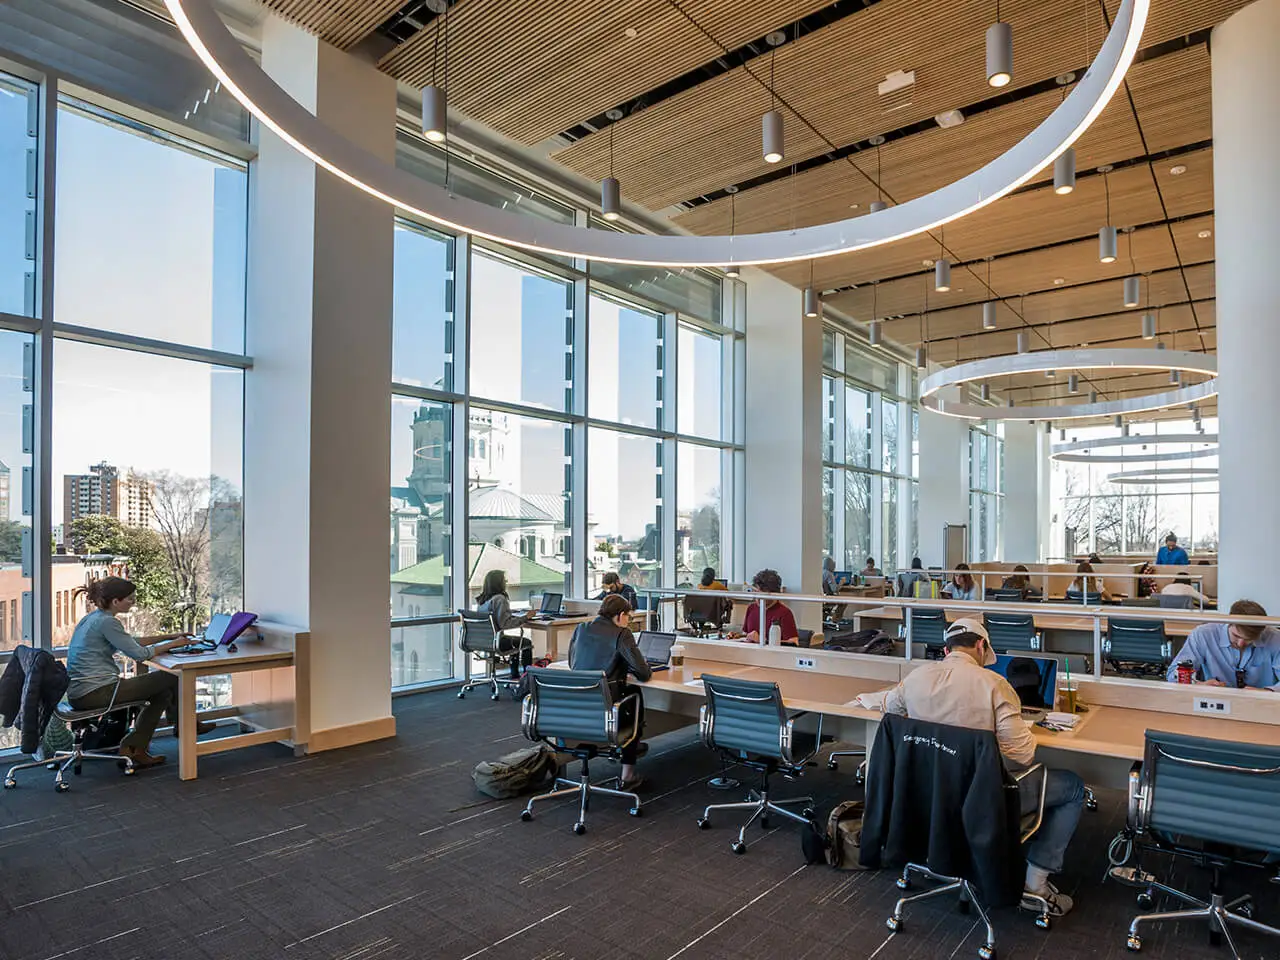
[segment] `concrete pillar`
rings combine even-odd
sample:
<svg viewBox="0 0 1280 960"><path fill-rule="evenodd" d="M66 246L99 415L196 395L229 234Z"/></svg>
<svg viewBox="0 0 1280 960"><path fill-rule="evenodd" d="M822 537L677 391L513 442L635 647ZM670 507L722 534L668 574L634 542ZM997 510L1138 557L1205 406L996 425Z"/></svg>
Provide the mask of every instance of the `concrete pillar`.
<svg viewBox="0 0 1280 960"><path fill-rule="evenodd" d="M390 461L390 369L394 219L392 209L331 176L263 128L254 172L251 210L247 345L255 365L245 378L245 601L262 618L310 628L310 657L298 675L299 697L309 700L312 750L394 735L390 704L388 516L388 465ZM291 95L331 126L390 160L394 158L395 84L391 78L278 18L268 17L263 25L263 66Z"/></svg>
<svg viewBox="0 0 1280 960"><path fill-rule="evenodd" d="M1269 419L1275 396L1275 371L1280 352L1280 272L1275 269L1276 252L1280 249L1280 179L1275 168L1280 146L1280 0L1258 0L1216 27L1211 36L1217 315L1217 346L1219 363L1220 501L1219 594L1223 607L1240 598L1256 599L1272 612L1280 611L1280 580L1274 568L1274 538L1280 527L1280 499L1276 495L1276 479L1280 474L1280 434Z"/></svg>
<svg viewBox="0 0 1280 960"><path fill-rule="evenodd" d="M939 414L922 409L920 413L919 438L919 527L920 557L926 567L944 565L944 524L969 524L969 421ZM970 541L975 533L970 530Z"/></svg>
<svg viewBox="0 0 1280 960"><path fill-rule="evenodd" d="M1006 422L1004 428L1004 508L1002 526L1002 549L997 558L1014 563L1034 563L1040 558L1040 485L1043 426L1023 422Z"/></svg>
<svg viewBox="0 0 1280 960"><path fill-rule="evenodd" d="M801 291L762 271L751 269L742 272L747 284L745 462L746 579L765 566L777 569L788 591L815 594L821 593L822 529L822 333L820 321L802 316ZM818 604L807 604L794 610L800 627L820 629L821 612Z"/></svg>

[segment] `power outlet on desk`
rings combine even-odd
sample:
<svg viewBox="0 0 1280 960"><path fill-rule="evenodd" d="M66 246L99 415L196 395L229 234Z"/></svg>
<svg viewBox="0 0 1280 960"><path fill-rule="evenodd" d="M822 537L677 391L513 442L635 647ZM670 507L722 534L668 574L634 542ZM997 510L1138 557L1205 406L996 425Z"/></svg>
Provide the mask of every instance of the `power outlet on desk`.
<svg viewBox="0 0 1280 960"><path fill-rule="evenodd" d="M797 668L804 669L816 669L816 660L812 658L802 657L797 657L796 660Z"/></svg>
<svg viewBox="0 0 1280 960"><path fill-rule="evenodd" d="M1230 702L1226 700L1214 699L1197 695L1193 700L1193 713L1206 714L1218 716L1227 716L1231 714Z"/></svg>

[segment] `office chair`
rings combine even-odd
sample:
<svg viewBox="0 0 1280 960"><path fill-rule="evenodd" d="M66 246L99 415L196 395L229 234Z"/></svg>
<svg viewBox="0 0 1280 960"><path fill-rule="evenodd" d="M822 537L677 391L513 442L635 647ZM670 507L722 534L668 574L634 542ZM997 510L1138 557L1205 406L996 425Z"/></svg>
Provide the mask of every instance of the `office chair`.
<svg viewBox="0 0 1280 960"><path fill-rule="evenodd" d="M1041 636L1036 633L1033 614L986 613L984 617L984 624L989 635L992 649L998 653L1007 653L1011 651L1039 651L1041 647Z"/></svg>
<svg viewBox="0 0 1280 960"><path fill-rule="evenodd" d="M1157 673L1163 676L1172 658L1172 645L1168 638L1162 621L1137 620L1108 618L1107 634L1102 646L1103 654L1119 674L1127 671L1121 664L1131 664L1128 672L1140 675Z"/></svg>
<svg viewBox="0 0 1280 960"><path fill-rule="evenodd" d="M944 610L940 608L911 608L912 643L925 643L926 659L941 659L945 645L944 636L947 625ZM902 638L905 638L905 624L902 630Z"/></svg>
<svg viewBox="0 0 1280 960"><path fill-rule="evenodd" d="M732 604L719 597L699 595L686 595L683 600L683 612L686 623L698 637L721 633L731 614Z"/></svg>
<svg viewBox="0 0 1280 960"><path fill-rule="evenodd" d="M1130 951L1141 950L1140 925L1166 921L1207 920L1212 945L1224 939L1237 960L1241 957L1229 929L1232 924L1261 933L1280 936L1280 930L1252 919L1252 899L1248 894L1226 903L1222 888L1222 875L1229 866L1247 866L1275 872L1275 864L1266 862L1266 855L1280 854L1280 824L1274 813L1280 798L1280 747L1203 738L1147 730L1145 736L1144 759L1130 770L1127 826L1118 841L1135 845L1139 861L1132 867L1117 865L1110 874L1125 884L1146 887L1137 899L1141 909L1151 908L1157 891L1190 905L1191 909L1140 914L1131 921L1126 944ZM1211 868L1208 903L1161 882L1140 867L1143 852L1166 853Z"/></svg>
<svg viewBox="0 0 1280 960"><path fill-rule="evenodd" d="M525 637L522 630L517 638L505 636L497 627L490 614L460 608L460 648L464 653L484 661L486 665L486 674L479 679L473 679L462 685L456 695L461 700L471 688L488 686L491 690L491 699L497 701L504 686L514 690L519 683L519 678L501 677L497 671L502 667L510 668L513 662L518 662L525 650L531 649L531 641Z"/></svg>
<svg viewBox="0 0 1280 960"><path fill-rule="evenodd" d="M1158 604L1160 608L1171 609L1190 610L1195 609L1197 605L1195 598L1187 595L1167 594L1162 593L1158 597Z"/></svg>
<svg viewBox="0 0 1280 960"><path fill-rule="evenodd" d="M813 813L811 796L772 800L769 791L769 776L779 770L789 777L798 776L816 751L821 739L820 719L817 735L794 730L794 717L787 716L777 684L702 674L708 702L700 709L699 728L703 743L735 762L760 772L760 784L744 802L708 805L696 823L700 829L708 829L712 810L751 810L751 814L730 846L735 854L745 853L745 831L757 818L765 828L771 812L806 825ZM801 815L785 808L800 803L805 805Z"/></svg>
<svg viewBox="0 0 1280 960"><path fill-rule="evenodd" d="M1065 594L1065 600L1068 602L1081 603L1091 605L1097 605L1102 603L1102 597L1100 592L1090 591L1086 593L1076 589L1068 589Z"/></svg>
<svg viewBox="0 0 1280 960"><path fill-rule="evenodd" d="M589 761L602 754L611 759L620 759L621 750L639 737L639 694L632 693L615 702L607 679L603 671L574 671L545 668L530 668L531 688L523 702L521 715L522 731L528 740L546 743L558 752L568 754L582 762L579 782L557 776L554 790L531 798L520 817L525 823L533 819L533 805L538 801L577 794L579 798L579 815L571 830L576 834L584 834L590 797L595 793L631 799L630 816L642 816L641 800L636 793L598 786L590 782Z"/></svg>
<svg viewBox="0 0 1280 960"><path fill-rule="evenodd" d="M989 599L1001 602L1024 602L1024 595L1022 590L1015 588L999 588L988 591L990 595Z"/></svg>
<svg viewBox="0 0 1280 960"><path fill-rule="evenodd" d="M14 774L21 770L41 767L56 770L54 787L57 792L67 792L71 785L64 776L69 767L76 776L82 773L83 760L103 760L114 761L122 767L126 775L132 775L135 771L132 759L120 756L117 752L86 750L84 746L84 738L92 728L94 722L115 711L146 707L146 701L115 702L120 687L118 681L111 700L106 707L75 710L65 701L58 703L56 707L57 716L67 723L73 734L72 750L58 750L51 757L16 764L7 771L3 783L4 789L12 789L18 785Z"/></svg>

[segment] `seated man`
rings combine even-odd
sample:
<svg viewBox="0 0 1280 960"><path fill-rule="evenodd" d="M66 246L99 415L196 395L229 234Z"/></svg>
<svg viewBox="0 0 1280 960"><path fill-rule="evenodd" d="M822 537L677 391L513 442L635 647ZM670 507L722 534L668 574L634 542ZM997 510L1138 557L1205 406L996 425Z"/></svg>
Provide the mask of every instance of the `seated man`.
<svg viewBox="0 0 1280 960"><path fill-rule="evenodd" d="M637 605L637 597L636 592L632 586L621 581L618 572L609 572L604 574L602 581L603 590L596 596L596 600L603 600L612 594L620 594L633 611Z"/></svg>
<svg viewBox="0 0 1280 960"><path fill-rule="evenodd" d="M863 578L878 577L882 577L883 573L881 569L876 567L874 558L868 557L865 566L860 572Z"/></svg>
<svg viewBox="0 0 1280 960"><path fill-rule="evenodd" d="M1264 625L1211 623L1199 625L1192 630L1182 648L1172 661L1167 676L1168 681L1176 682L1178 664L1189 660L1198 681L1212 686L1280 690L1280 633ZM1232 604L1229 613L1234 616L1266 617L1266 610L1259 604L1250 600L1239 600Z"/></svg>
<svg viewBox="0 0 1280 960"><path fill-rule="evenodd" d="M622 596L613 593L604 599L594 620L578 625L571 640L568 657L570 670L602 670L608 678L615 703L630 693L636 693L637 729L643 730L643 700L639 688L626 682L629 673L643 683L651 678L652 672L629 627L631 607ZM635 765L640 749L639 736L622 750L622 767L619 783L619 789L635 792L644 779L636 774Z"/></svg>
<svg viewBox="0 0 1280 960"><path fill-rule="evenodd" d="M910 673L900 684L883 695L883 710L925 721L994 732L1007 767L1013 770L1024 769L1035 761L1036 741L1021 714L1020 701L1005 677L983 667L996 663L985 627L975 618L961 618L950 624L944 635L947 652L944 660L927 662ZM1052 916L1061 917L1071 910L1072 898L1058 892L1048 878L1061 870L1066 848L1075 831L1084 802L1084 782L1073 771L1046 769L1046 795L1043 821L1026 848L1027 861L1025 890L1044 898ZM1039 795L1039 779L1033 776L1023 782L1023 812L1033 809ZM1026 908L1039 911L1039 904L1023 900ZM859 697L874 702L878 694Z"/></svg>
<svg viewBox="0 0 1280 960"><path fill-rule="evenodd" d="M1176 536L1171 532L1166 536L1164 545L1158 551L1156 559L1156 565L1189 565L1189 559L1185 550L1178 545Z"/></svg>
<svg viewBox="0 0 1280 960"><path fill-rule="evenodd" d="M769 600L766 604L764 629L761 633L759 602L751 602L744 615L743 629L747 643L760 643L768 639L769 631L775 626L779 627L780 643L784 645L799 645L799 634L793 614L785 604L778 600ZM752 585L755 590L764 593L782 593L782 579L776 571L767 568L758 572L753 579Z"/></svg>

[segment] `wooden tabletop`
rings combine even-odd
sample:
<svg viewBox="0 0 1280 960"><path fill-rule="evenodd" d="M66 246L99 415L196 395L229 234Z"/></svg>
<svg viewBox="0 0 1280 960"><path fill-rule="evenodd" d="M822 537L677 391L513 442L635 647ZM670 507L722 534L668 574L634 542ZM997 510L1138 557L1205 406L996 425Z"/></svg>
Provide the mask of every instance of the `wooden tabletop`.
<svg viewBox="0 0 1280 960"><path fill-rule="evenodd" d="M148 663L172 672L179 672L185 669L202 668L222 665L235 666L278 660L292 662L295 653L290 649L256 641L237 641L237 651L231 652L224 646L219 646L215 650L197 654L186 655L170 653L163 653L151 659Z"/></svg>

